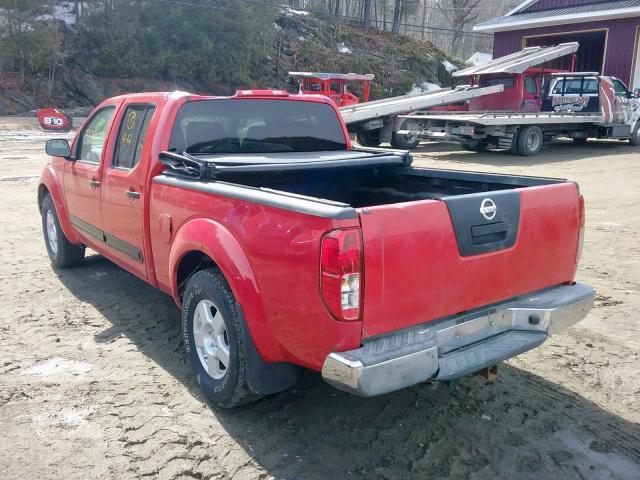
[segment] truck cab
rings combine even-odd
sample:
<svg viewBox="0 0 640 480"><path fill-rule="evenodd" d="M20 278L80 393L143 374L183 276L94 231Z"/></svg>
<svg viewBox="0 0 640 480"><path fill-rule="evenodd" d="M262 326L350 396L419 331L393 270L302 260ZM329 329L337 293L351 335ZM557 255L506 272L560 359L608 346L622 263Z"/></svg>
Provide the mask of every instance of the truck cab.
<svg viewBox="0 0 640 480"><path fill-rule="evenodd" d="M537 112L541 109L545 92L552 74L560 72L559 70L532 67L521 73L495 73L476 76L471 82L483 87L501 84L505 88L499 93L476 98L470 100L469 111L508 111Z"/></svg>

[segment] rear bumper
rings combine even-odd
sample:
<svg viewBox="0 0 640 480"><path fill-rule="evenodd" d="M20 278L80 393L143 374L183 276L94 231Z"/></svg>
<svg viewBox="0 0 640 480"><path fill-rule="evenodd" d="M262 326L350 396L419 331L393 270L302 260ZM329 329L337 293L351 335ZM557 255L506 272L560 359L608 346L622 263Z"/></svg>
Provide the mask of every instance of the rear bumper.
<svg viewBox="0 0 640 480"><path fill-rule="evenodd" d="M562 331L584 318L591 308L595 297L595 290L586 284L561 285L519 297L474 311L419 325L367 340L361 348L344 352L335 352L328 355L323 365L322 376L331 385L342 390L362 396L373 396L397 390L430 379L446 381L455 379L490 366L536 347L544 342L552 334Z"/></svg>

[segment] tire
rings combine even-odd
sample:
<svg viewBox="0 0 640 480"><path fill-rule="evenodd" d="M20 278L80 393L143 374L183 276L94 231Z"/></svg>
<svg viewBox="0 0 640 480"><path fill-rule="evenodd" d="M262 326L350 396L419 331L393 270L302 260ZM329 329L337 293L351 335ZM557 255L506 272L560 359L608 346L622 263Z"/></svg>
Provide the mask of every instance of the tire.
<svg viewBox="0 0 640 480"><path fill-rule="evenodd" d="M538 154L542 148L543 140L543 134L540 128L536 126L527 126L519 132L517 140L517 151L520 156L533 156Z"/></svg>
<svg viewBox="0 0 640 480"><path fill-rule="evenodd" d="M420 138L416 135L406 135L395 133L392 133L391 145L395 148L405 150L411 150L416 148L420 143Z"/></svg>
<svg viewBox="0 0 640 480"><path fill-rule="evenodd" d="M635 146L640 146L640 120L638 120L633 131L632 135L629 139L629 141L630 145Z"/></svg>
<svg viewBox="0 0 640 480"><path fill-rule="evenodd" d="M42 215L42 225L45 244L52 265L57 268L68 268L80 265L83 261L85 254L85 247L82 245L75 245L69 242L62 229L51 196L48 194L44 196L41 209Z"/></svg>
<svg viewBox="0 0 640 480"><path fill-rule="evenodd" d="M379 130L367 131L363 129L358 129L356 136L357 142L361 145L365 147L369 147L373 148L378 147L381 143L379 139Z"/></svg>
<svg viewBox="0 0 640 480"><path fill-rule="evenodd" d="M574 144L577 145L584 145L586 144L588 139L585 137L579 137L575 138L572 138Z"/></svg>
<svg viewBox="0 0 640 480"><path fill-rule="evenodd" d="M485 142L480 142L473 140L467 141L461 143L462 148L466 150L481 153L488 151L489 144Z"/></svg>
<svg viewBox="0 0 640 480"><path fill-rule="evenodd" d="M216 405L223 408L232 408L261 398L250 391L247 380L247 330L236 306L235 298L221 272L215 268L208 268L197 272L190 277L187 283L182 304L182 329L186 353L198 384L205 396Z"/></svg>

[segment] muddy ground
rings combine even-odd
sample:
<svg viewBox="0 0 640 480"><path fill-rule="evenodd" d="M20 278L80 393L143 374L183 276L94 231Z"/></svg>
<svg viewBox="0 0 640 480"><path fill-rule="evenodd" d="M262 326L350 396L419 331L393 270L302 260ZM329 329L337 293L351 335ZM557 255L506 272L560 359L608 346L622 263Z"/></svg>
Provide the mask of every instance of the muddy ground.
<svg viewBox="0 0 640 480"><path fill-rule="evenodd" d="M0 479L127 479L131 478L276 479L611 479L640 479L640 150L615 142L592 143L581 148L567 142L555 144L531 160L500 153L470 154L445 145L424 145L416 154L418 165L571 178L579 182L587 201L587 237L578 279L596 286L599 292L596 306L584 321L535 350L503 364L499 380L490 383L479 377L466 378L453 386L423 384L378 398L360 399L329 388L316 374L305 375L294 390L237 410L225 411L210 407L199 393L185 361L179 326L179 313L169 298L95 254L80 269L53 272L46 255L36 203L37 176L44 161L43 142L49 136L31 126L33 120L0 119Z"/></svg>

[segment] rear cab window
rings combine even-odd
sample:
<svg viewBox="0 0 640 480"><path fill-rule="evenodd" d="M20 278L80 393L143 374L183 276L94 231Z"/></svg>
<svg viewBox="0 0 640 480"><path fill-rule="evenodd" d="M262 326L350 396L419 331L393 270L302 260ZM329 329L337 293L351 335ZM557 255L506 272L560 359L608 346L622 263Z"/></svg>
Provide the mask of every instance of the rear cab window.
<svg viewBox="0 0 640 480"><path fill-rule="evenodd" d="M514 86L514 77L502 77L500 78L488 78L483 80L481 86L488 86L503 85L506 89Z"/></svg>
<svg viewBox="0 0 640 480"><path fill-rule="evenodd" d="M200 100L188 102L181 106L173 128L169 147L175 151L193 154L236 154L294 152L334 151L347 149L347 143L341 123L332 107L326 103L301 101L251 99L221 99L217 100Z"/></svg>
<svg viewBox="0 0 640 480"><path fill-rule="evenodd" d="M113 161L113 167L127 169L132 169L138 164L150 122L156 107L150 104L135 104L127 106L124 112L119 130Z"/></svg>

